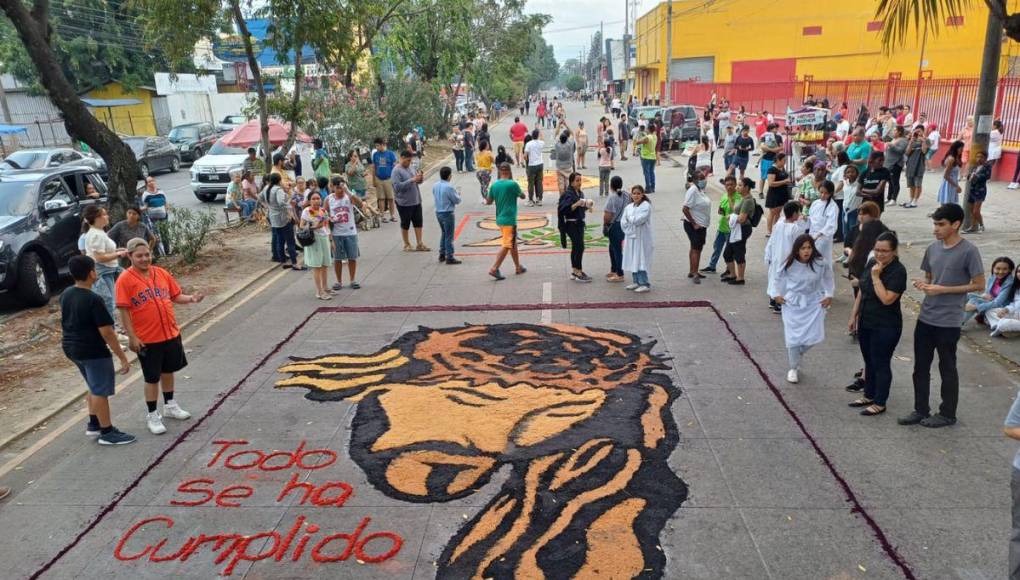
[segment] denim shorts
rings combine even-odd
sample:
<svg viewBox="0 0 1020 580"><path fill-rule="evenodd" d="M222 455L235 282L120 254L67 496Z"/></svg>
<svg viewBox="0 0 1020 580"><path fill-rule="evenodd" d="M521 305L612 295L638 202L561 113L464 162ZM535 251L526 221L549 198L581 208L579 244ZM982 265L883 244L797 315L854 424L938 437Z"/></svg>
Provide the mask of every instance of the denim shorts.
<svg viewBox="0 0 1020 580"><path fill-rule="evenodd" d="M334 261L341 262L339 261L357 260L360 254L357 235L345 235L341 236L333 236L335 250L334 251Z"/></svg>
<svg viewBox="0 0 1020 580"><path fill-rule="evenodd" d="M112 357L103 358L78 360L71 360L78 368L86 382L90 393L94 396L101 397L109 397L115 394L115 371Z"/></svg>

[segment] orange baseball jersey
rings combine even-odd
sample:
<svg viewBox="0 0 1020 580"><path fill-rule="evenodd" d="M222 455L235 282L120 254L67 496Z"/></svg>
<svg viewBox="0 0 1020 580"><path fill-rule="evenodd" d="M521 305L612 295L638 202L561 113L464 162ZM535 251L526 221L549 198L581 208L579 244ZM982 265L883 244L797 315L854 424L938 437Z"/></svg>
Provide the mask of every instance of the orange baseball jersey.
<svg viewBox="0 0 1020 580"><path fill-rule="evenodd" d="M137 337L144 343L156 343L170 340L181 334L175 318L172 300L181 294L181 289L171 274L162 268L151 266L147 277L143 275L133 268L129 268L119 276L116 283L115 298L117 307L127 309Z"/></svg>

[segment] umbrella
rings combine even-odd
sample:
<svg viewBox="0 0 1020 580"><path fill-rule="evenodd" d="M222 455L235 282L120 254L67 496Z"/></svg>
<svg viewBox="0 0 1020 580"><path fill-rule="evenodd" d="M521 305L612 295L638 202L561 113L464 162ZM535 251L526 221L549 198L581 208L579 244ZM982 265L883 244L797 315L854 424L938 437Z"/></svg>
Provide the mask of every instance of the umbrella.
<svg viewBox="0 0 1020 580"><path fill-rule="evenodd" d="M234 129L222 138L223 144L230 147L249 147L258 144L261 139L261 129L259 120L252 120ZM287 141L290 128L290 124L273 120L269 120L269 140L271 145L279 145ZM310 142L311 138L299 130L295 137L297 141Z"/></svg>

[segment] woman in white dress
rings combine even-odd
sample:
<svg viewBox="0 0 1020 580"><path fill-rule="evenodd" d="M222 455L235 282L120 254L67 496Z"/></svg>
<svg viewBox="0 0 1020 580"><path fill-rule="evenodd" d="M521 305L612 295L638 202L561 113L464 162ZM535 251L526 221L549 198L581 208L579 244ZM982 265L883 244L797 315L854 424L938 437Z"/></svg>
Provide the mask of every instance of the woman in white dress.
<svg viewBox="0 0 1020 580"><path fill-rule="evenodd" d="M785 339L789 360L788 383L799 383L799 373L803 355L813 346L824 341L826 312L831 303L834 290L834 283L831 263L824 260L816 248L814 238L809 234L803 234L795 240L793 249L776 277L774 301L781 305Z"/></svg>
<svg viewBox="0 0 1020 580"><path fill-rule="evenodd" d="M633 283L625 287L639 293L650 292L650 285L648 274L654 250L654 242L651 223L651 204L642 186L636 184L631 191L631 203L624 208L620 222L621 227L625 236L622 264L623 269L632 272Z"/></svg>
<svg viewBox="0 0 1020 580"><path fill-rule="evenodd" d="M802 217L802 206L796 201L788 201L783 207L784 220L776 223L773 227L773 232L766 245L764 253L765 263L768 269L768 279L767 292L770 302L770 307L775 314L780 314L783 308L772 299L776 294L776 279L792 250L796 239L808 231L808 222Z"/></svg>
<svg viewBox="0 0 1020 580"><path fill-rule="evenodd" d="M837 230L840 211L838 205L833 198L835 187L831 181L825 180L818 187L819 198L812 202L809 211L809 232L815 240L815 245L825 261L831 265L833 258L833 239Z"/></svg>

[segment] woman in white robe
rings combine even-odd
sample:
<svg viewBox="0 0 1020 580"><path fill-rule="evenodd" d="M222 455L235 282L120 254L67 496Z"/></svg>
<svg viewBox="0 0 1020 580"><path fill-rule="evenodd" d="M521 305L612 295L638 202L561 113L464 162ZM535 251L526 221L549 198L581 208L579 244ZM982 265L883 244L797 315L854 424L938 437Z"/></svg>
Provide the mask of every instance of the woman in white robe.
<svg viewBox="0 0 1020 580"><path fill-rule="evenodd" d="M647 197L642 186L634 186L631 191L631 198L632 202L625 207L619 224L625 235L622 265L623 269L632 273L633 282L625 288L640 293L650 292L650 285L648 274L654 250L654 242L651 223L651 203Z"/></svg>
<svg viewBox="0 0 1020 580"><path fill-rule="evenodd" d="M803 234L794 241L794 249L786 259L776 278L776 295L772 298L781 305L785 339L789 360L788 383L799 383L799 373L803 355L814 345L824 341L826 312L831 303L834 290L834 285L831 261L825 261L817 250L812 234Z"/></svg>
<svg viewBox="0 0 1020 580"><path fill-rule="evenodd" d="M833 198L834 190L834 185L831 181L825 180L818 189L819 198L812 202L809 212L809 232L815 240L815 244L823 259L831 265L833 258L833 238L837 230L840 212L839 206Z"/></svg>
<svg viewBox="0 0 1020 580"><path fill-rule="evenodd" d="M783 207L784 220L776 223L765 247L764 256L765 263L768 269L768 277L767 294L770 300L770 307L777 314L781 313L781 308L772 298L777 295L775 282L779 272L793 248L796 239L807 232L808 222L802 217L802 207L797 201L789 201Z"/></svg>

